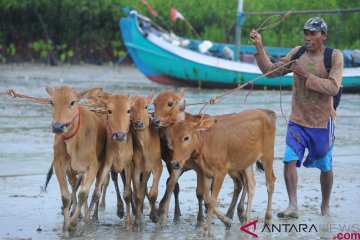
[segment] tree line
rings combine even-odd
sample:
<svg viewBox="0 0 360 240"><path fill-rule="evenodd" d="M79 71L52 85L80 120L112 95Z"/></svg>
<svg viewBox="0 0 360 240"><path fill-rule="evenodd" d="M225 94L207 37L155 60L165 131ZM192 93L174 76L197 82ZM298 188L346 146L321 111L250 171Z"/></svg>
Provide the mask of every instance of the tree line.
<svg viewBox="0 0 360 240"><path fill-rule="evenodd" d="M190 38L198 38L186 23L180 20L172 22L170 14L170 6L174 6L186 19L200 36L201 40L210 40L216 42L233 42L235 37L233 28L237 9L237 0L226 1L218 0L146 0L160 16L153 17L141 0L27 0L0 0L0 62L43 62L54 65L61 63L81 64L79 63L111 64L124 55L126 51L119 29L119 19L127 15L122 9L127 6L150 18L158 24L173 31L178 35ZM275 0L244 0L244 12L258 12L323 9L346 9L358 7L358 1L346 0L295 0L291 1ZM360 31L355 31L360 20L360 13L342 14L316 14L326 20L329 30L327 45L338 49L360 49ZM309 14L301 15L290 14L278 26L261 32L265 46L292 47L303 44L303 33L301 29L308 18L314 16ZM258 28L269 16L246 16L242 31L242 44L248 44L248 35L252 28ZM278 21L282 18L274 16L271 21Z"/></svg>

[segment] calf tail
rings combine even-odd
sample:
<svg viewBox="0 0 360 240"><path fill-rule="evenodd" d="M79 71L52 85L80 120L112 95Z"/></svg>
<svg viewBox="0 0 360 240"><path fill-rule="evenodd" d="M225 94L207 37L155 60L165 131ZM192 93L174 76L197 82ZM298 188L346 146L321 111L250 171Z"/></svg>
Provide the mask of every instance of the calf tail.
<svg viewBox="0 0 360 240"><path fill-rule="evenodd" d="M46 181L44 186L44 190L42 191L46 192L47 187L51 178L53 174L53 163L52 163L49 169L46 177Z"/></svg>

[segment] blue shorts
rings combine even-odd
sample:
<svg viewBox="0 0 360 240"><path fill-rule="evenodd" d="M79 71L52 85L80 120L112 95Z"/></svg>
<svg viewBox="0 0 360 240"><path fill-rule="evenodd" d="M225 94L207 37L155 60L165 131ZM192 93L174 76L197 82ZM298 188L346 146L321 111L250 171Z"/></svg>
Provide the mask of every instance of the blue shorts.
<svg viewBox="0 0 360 240"><path fill-rule="evenodd" d="M304 156L305 149L308 149L308 154L302 166L309 168L319 168L323 172L327 172L332 169L332 156L333 146L335 139L334 130L334 126L331 116L328 121L328 125L326 129L322 128L309 128L301 126L289 120L286 138L286 147L284 156L283 163L288 163L297 160L296 166L299 167L301 166Z"/></svg>

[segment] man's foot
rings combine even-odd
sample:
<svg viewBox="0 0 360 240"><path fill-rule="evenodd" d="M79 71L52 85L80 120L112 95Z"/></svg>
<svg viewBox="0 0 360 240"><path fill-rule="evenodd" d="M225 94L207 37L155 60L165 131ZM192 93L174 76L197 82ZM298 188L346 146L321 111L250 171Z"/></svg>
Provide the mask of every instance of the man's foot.
<svg viewBox="0 0 360 240"><path fill-rule="evenodd" d="M277 213L277 217L280 218L299 218L299 213L297 209L293 208L288 208L287 210L283 211Z"/></svg>
<svg viewBox="0 0 360 240"><path fill-rule="evenodd" d="M324 208L321 204L321 215L326 217L330 217L330 207L329 206L325 207Z"/></svg>

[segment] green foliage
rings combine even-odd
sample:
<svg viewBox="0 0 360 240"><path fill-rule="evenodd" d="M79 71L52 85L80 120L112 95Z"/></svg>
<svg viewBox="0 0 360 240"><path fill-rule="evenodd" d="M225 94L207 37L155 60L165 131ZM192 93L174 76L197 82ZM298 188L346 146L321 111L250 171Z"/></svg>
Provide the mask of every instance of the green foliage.
<svg viewBox="0 0 360 240"><path fill-rule="evenodd" d="M156 18L152 16L146 6L138 0L76 0L0 0L0 14L1 18L0 33L0 62L10 61L14 59L47 61L48 57L53 54L58 61L74 63L89 62L101 63L113 62L125 54L126 49L122 41L119 29L119 19L124 16L123 7L128 6L149 17L156 23L167 29L174 31L177 35L192 38L198 38L186 22L179 20L171 22L170 8L172 4L186 19L200 36L200 38L218 42L224 42L227 33L235 21L237 6L237 0L222 1L218 0L147 0L160 16ZM300 10L329 9L341 9L358 8L358 1L348 0L295 0L291 1L277 0L244 0L244 12L262 12ZM360 48L360 31L354 30L360 21L360 13L350 13L348 14L316 14L327 21L329 28L327 45L341 49ZM303 44L303 35L300 29L311 14L295 15L290 15L276 27L266 30L262 30L264 44L268 46L289 47ZM242 44L247 44L249 32L253 28L257 28L266 20L268 16L247 16L242 29ZM231 30L228 40L234 42L234 30ZM281 17L274 17L273 21L278 21Z"/></svg>

